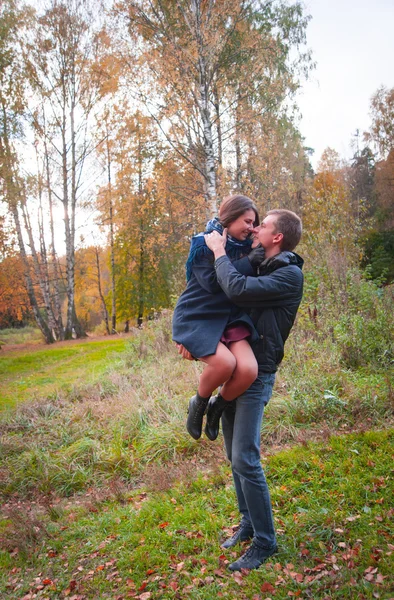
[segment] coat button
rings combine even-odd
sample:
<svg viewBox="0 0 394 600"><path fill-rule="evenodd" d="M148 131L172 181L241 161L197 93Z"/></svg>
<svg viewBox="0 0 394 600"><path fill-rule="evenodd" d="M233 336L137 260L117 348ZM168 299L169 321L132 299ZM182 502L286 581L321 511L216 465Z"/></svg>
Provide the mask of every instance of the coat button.
<svg viewBox="0 0 394 600"><path fill-rule="evenodd" d="M260 335L260 339L263 339L265 337L262 335Z"/></svg>

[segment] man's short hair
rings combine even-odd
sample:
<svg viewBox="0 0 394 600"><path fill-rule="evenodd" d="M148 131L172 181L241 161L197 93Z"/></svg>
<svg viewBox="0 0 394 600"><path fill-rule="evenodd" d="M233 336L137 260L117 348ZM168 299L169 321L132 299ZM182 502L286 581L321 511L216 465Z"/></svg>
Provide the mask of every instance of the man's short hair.
<svg viewBox="0 0 394 600"><path fill-rule="evenodd" d="M276 218L276 233L282 233L283 237L281 245L281 250L286 251L292 251L298 244L300 240L302 231L302 222L299 216L295 213L286 209L275 209L267 212L267 215L274 215Z"/></svg>

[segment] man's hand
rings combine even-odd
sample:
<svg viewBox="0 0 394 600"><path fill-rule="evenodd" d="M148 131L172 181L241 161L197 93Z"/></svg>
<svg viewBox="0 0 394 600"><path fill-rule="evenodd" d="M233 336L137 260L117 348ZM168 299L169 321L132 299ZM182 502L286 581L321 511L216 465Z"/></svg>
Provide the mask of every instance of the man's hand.
<svg viewBox="0 0 394 600"><path fill-rule="evenodd" d="M208 247L215 255L215 259L221 256L226 256L225 247L227 239L227 229L224 229L222 236L216 231L204 235L205 242Z"/></svg>
<svg viewBox="0 0 394 600"><path fill-rule="evenodd" d="M190 352L186 350L183 345L179 344L176 344L177 350L178 348L178 353L185 359L190 360L194 360L194 359Z"/></svg>
<svg viewBox="0 0 394 600"><path fill-rule="evenodd" d="M253 268L257 269L265 259L265 252L264 248L260 245L260 246L253 249L248 256L248 258Z"/></svg>

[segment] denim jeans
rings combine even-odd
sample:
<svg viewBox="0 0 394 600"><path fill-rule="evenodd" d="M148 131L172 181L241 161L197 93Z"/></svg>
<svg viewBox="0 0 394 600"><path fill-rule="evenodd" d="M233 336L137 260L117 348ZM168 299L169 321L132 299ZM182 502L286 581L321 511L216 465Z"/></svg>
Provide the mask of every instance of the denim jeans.
<svg viewBox="0 0 394 600"><path fill-rule="evenodd" d="M246 525L252 524L254 534L254 543L266 549L271 549L276 546L276 540L270 496L267 484L260 460L260 439L261 427L264 409L270 398L275 380L275 374L259 372L258 377L246 392L228 405L222 415L222 426L227 455L231 463L233 476L239 509L242 516L242 523Z"/></svg>

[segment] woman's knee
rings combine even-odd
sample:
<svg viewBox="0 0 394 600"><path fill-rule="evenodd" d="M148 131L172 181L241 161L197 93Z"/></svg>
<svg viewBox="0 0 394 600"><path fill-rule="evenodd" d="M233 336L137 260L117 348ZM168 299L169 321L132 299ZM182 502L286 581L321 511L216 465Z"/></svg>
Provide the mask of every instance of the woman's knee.
<svg viewBox="0 0 394 600"><path fill-rule="evenodd" d="M221 376L223 378L223 382L231 378L236 367L236 358L230 353L220 360L216 366L217 371Z"/></svg>
<svg viewBox="0 0 394 600"><path fill-rule="evenodd" d="M258 373L258 369L257 362L249 363L237 364L236 373L237 378L242 379L245 383L250 385L254 382L257 377Z"/></svg>

